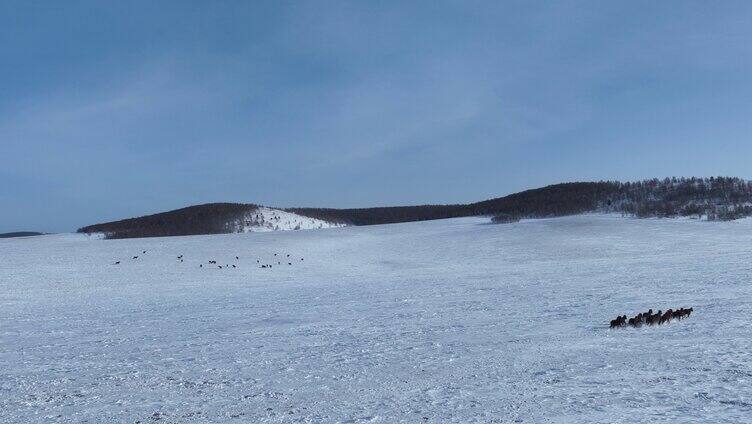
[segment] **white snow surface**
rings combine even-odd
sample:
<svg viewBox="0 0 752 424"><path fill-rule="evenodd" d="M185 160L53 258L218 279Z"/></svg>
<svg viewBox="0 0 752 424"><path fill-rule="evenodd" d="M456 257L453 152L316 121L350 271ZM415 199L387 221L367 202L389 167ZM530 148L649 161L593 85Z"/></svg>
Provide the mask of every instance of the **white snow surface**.
<svg viewBox="0 0 752 424"><path fill-rule="evenodd" d="M241 220L235 224L235 232L259 232L280 231L310 229L336 228L346 226L343 224L330 222L293 213L278 209L261 206Z"/></svg>
<svg viewBox="0 0 752 424"><path fill-rule="evenodd" d="M92 422L274 422L486 423L491 422L573 423L590 422L749 422L752 418L752 221L641 220L599 215L589 215L487 226L487 219L472 218L326 230L99 241L75 234L0 240L0 423ZM609 330L608 323L616 314L694 306L692 317L662 326ZM275 265L262 270L256 261Z"/></svg>

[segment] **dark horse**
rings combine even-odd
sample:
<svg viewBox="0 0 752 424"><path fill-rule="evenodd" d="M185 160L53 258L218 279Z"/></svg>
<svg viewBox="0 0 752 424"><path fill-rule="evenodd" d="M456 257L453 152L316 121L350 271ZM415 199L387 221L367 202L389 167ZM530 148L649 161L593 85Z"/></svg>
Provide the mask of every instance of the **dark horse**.
<svg viewBox="0 0 752 424"><path fill-rule="evenodd" d="M627 320L626 315L622 315L624 316L619 316L615 319L610 321L610 328L614 328L623 326L625 325Z"/></svg>

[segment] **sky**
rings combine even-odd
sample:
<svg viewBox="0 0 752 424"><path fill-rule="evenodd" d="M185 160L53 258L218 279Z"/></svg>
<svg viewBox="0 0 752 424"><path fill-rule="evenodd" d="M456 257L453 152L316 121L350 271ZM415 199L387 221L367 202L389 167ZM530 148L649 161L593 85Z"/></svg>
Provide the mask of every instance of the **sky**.
<svg viewBox="0 0 752 424"><path fill-rule="evenodd" d="M752 176L752 2L636 1L625 2L579 1L431 1L270 1L0 2L0 232L22 230L65 232L85 225L211 202L246 202L273 206L356 207L478 201L549 184L568 181L627 180L672 176Z"/></svg>

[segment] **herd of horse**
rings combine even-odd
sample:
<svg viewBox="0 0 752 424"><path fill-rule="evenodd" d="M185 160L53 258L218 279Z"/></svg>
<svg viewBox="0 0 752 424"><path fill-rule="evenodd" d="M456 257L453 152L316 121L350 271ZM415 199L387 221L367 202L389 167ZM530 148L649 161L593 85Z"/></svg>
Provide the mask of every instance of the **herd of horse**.
<svg viewBox="0 0 752 424"><path fill-rule="evenodd" d="M626 315L620 316L610 321L610 328L618 328L628 326L635 327L639 327L643 325L661 325L669 322L673 319L679 320L690 316L693 311L692 307L686 309L682 307L682 308L674 310L670 309L664 312L660 310L654 314L652 309L643 313L639 313L632 318L627 319Z"/></svg>

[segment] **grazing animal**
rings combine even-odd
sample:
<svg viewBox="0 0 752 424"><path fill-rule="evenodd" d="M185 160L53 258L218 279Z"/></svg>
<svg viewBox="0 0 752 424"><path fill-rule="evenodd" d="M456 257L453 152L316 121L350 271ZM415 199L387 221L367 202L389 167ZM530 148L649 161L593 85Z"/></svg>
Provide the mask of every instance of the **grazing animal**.
<svg viewBox="0 0 752 424"><path fill-rule="evenodd" d="M291 265L291 263L288 263L288 265Z"/></svg>
<svg viewBox="0 0 752 424"><path fill-rule="evenodd" d="M116 265L120 264L120 261L116 261L115 263Z"/></svg>
<svg viewBox="0 0 752 424"><path fill-rule="evenodd" d="M133 259L138 259L138 256L133 256Z"/></svg>
<svg viewBox="0 0 752 424"><path fill-rule="evenodd" d="M260 263L260 260L257 260L257 263Z"/></svg>
<svg viewBox="0 0 752 424"><path fill-rule="evenodd" d="M145 250L141 253L145 254L146 252L146 250Z"/></svg>
<svg viewBox="0 0 752 424"><path fill-rule="evenodd" d="M224 268L220 265L217 267L220 269Z"/></svg>
<svg viewBox="0 0 752 424"><path fill-rule="evenodd" d="M274 253L274 256L277 256L277 253Z"/></svg>
<svg viewBox="0 0 752 424"><path fill-rule="evenodd" d="M200 268L204 267L203 266L203 264L200 264Z"/></svg>
<svg viewBox="0 0 752 424"><path fill-rule="evenodd" d="M290 254L285 255L288 257L290 257Z"/></svg>
<svg viewBox="0 0 752 424"><path fill-rule="evenodd" d="M232 267L235 268L236 268L236 265L233 264Z"/></svg>
<svg viewBox="0 0 752 424"><path fill-rule="evenodd" d="M239 260L239 258L240 257L236 256L236 260Z"/></svg>
<svg viewBox="0 0 752 424"><path fill-rule="evenodd" d="M688 318L690 315L693 311L693 307L689 307L691 308L685 310L685 313Z"/></svg>

